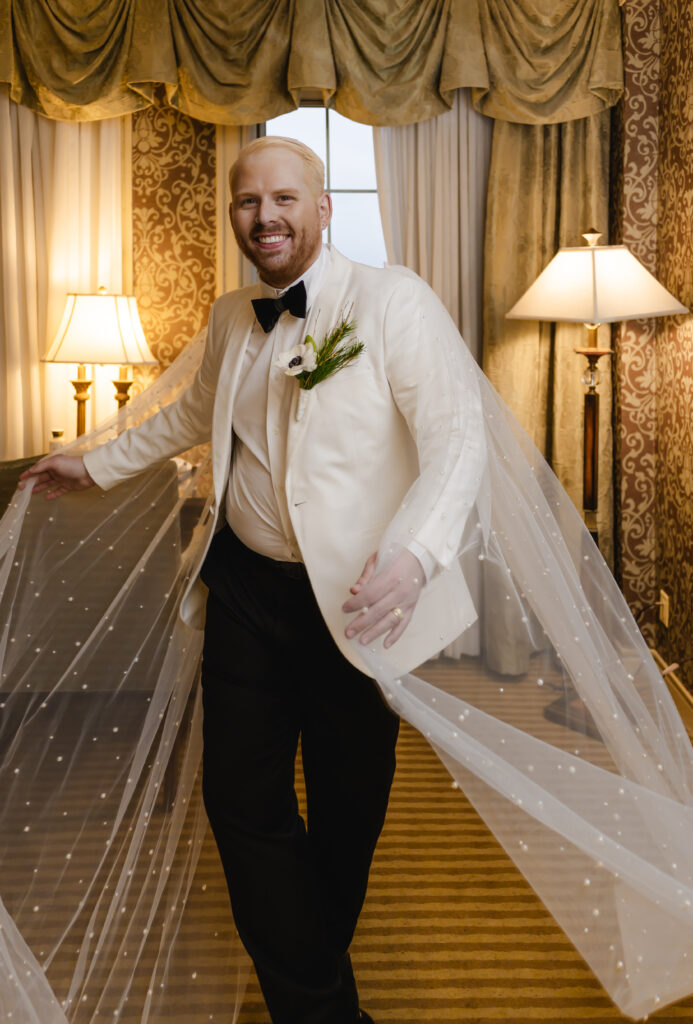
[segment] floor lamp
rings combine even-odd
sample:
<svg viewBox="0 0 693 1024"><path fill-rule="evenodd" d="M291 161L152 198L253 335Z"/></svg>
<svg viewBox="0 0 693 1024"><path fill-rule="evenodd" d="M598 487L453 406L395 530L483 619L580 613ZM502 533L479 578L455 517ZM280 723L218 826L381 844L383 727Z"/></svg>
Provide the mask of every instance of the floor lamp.
<svg viewBox="0 0 693 1024"><path fill-rule="evenodd" d="M108 294L105 288L100 288L97 293L72 293L68 294L61 324L43 361L78 364L77 378L72 381L75 392L74 397L77 404L77 437L86 430L86 406L92 381L86 378L86 364L112 364L120 366L119 378L113 382L116 388L116 398L119 409L127 402L129 389L132 383L128 378L127 365L157 364L146 342L140 320L135 297L130 295Z"/></svg>
<svg viewBox="0 0 693 1024"><path fill-rule="evenodd" d="M612 354L611 348L598 348L597 334L600 324L625 320L688 313L687 308L677 301L632 254L625 245L599 245L600 233L593 230L583 235L587 242L586 246L560 249L539 276L505 316L512 319L576 322L584 323L587 332L586 345L574 350L587 358L588 364L581 381L587 388L584 399L583 462L583 504L585 523L597 542L599 420L599 358Z"/></svg>

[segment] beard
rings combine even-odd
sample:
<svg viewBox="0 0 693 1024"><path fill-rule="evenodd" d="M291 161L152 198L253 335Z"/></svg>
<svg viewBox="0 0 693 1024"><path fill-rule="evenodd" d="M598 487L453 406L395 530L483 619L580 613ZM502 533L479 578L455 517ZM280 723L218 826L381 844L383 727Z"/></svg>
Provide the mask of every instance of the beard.
<svg viewBox="0 0 693 1024"><path fill-rule="evenodd" d="M319 255L322 239L322 231L318 217L315 223L294 228L287 225L262 226L253 232L249 241L233 228L237 243L242 252L256 268L262 280L276 287L284 287L294 281L303 274ZM289 235L286 243L278 250L263 251L253 244L253 239L262 234L269 234L274 232Z"/></svg>

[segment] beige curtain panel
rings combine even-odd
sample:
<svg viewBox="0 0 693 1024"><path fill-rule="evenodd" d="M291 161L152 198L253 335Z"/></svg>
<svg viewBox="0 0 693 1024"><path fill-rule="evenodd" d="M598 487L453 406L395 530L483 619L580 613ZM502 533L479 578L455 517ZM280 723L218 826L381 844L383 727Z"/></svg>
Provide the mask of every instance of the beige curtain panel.
<svg viewBox="0 0 693 1024"><path fill-rule="evenodd" d="M403 125L427 119L451 109L455 89L472 86L475 106L482 113L504 120L543 124L587 116L615 103L621 91L620 27L617 0L234 0L64 0L59 6L49 0L0 0L0 83L7 83L14 101L48 117L69 120L91 120L123 115L152 102L156 89L164 87L169 104L199 119L222 124L256 124L294 108L307 91L352 120L375 125Z"/></svg>
<svg viewBox="0 0 693 1024"><path fill-rule="evenodd" d="M484 341L483 370L545 456L577 507L582 508L583 373L586 363L573 349L585 344L585 328L578 324L507 320L505 314L544 268L559 247L583 245L582 232L594 226L607 242L610 123L609 112L604 113L561 125L531 126L495 121L490 171L486 224L484 280ZM610 363L604 359L600 364L600 434L598 520L601 552L608 562L612 561L613 507ZM609 325L600 328L600 345L609 348Z"/></svg>

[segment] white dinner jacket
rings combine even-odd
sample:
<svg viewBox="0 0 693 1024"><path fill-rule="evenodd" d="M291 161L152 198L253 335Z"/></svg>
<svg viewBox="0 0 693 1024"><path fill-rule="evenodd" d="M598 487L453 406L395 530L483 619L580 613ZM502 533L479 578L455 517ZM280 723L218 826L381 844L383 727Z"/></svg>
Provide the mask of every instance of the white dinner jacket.
<svg viewBox="0 0 693 1024"><path fill-rule="evenodd" d="M318 604L335 641L348 660L367 673L375 674L363 661L358 645L343 635L347 619L341 609L368 556L375 551L420 470L415 438L427 413L417 384L424 367L446 379L447 367L431 340L439 331L454 332L456 344L464 344L441 303L423 281L403 268L376 269L351 262L330 246L330 265L321 291L307 317L306 332L311 334L318 310L317 341L347 312L357 321L357 336L365 346L359 358L306 393L296 387L288 428L285 493L292 525ZM213 512L192 580L181 606L181 615L191 626L203 627L206 590L197 576L221 511L222 519L231 460L233 408L245 351L252 332L259 329L250 301L260 293L257 284L221 296L211 309L205 355L191 387L174 403L84 457L87 471L104 490L211 438L214 492ZM452 495L446 494L452 515L431 514L415 537L402 537L402 546L414 538L433 555L439 568L423 592L407 630L389 652L391 677L408 671L446 646L477 616L454 555L461 530L454 521L471 505L478 482L483 430L480 422L471 422L472 451L468 472L458 466ZM427 451L426 460L440 458L442 467L450 464L445 452ZM481 420L478 406L468 410L470 420Z"/></svg>

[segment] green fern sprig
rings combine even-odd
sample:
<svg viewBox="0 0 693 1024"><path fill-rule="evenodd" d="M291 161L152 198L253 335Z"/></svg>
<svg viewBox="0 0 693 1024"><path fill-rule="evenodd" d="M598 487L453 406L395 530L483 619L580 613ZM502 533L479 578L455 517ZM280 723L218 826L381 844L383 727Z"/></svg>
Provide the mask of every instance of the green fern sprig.
<svg viewBox="0 0 693 1024"><path fill-rule="evenodd" d="M356 321L344 317L339 323L323 340L319 347L310 335L306 336L305 344L311 344L316 353L316 367L311 371L298 374L296 378L302 390L309 390L322 381L340 370L355 359L364 350L364 343L357 341L345 347L339 348L356 330Z"/></svg>

